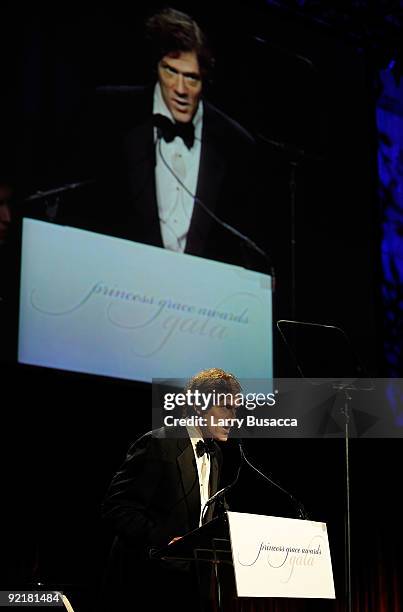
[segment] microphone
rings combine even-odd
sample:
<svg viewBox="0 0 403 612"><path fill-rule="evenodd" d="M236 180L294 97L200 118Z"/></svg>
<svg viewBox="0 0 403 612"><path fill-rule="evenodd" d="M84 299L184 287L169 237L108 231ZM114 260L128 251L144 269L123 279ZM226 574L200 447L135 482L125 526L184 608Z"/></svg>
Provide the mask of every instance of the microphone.
<svg viewBox="0 0 403 612"><path fill-rule="evenodd" d="M90 179L82 181L66 184L62 186L44 191L43 190L39 190L24 199L24 203L34 203L37 201L44 201L45 207L45 213L46 217L49 222L55 222L57 216L60 203L60 197L66 193L83 187L95 183L95 179Z"/></svg>
<svg viewBox="0 0 403 612"><path fill-rule="evenodd" d="M213 504L217 500L224 497L226 492L234 486L238 481L242 465L242 456L241 441L239 440L238 442L241 455L241 459L236 476L233 482L227 485L218 491L207 500L204 505L202 512L202 525L204 522L205 514L209 506Z"/></svg>
<svg viewBox="0 0 403 612"><path fill-rule="evenodd" d="M262 36L257 36L253 36L253 41L261 45L266 45L277 51L279 51L285 55L295 58L304 63L312 70L317 72L318 70L314 63L313 63L311 59L290 49L281 46Z"/></svg>
<svg viewBox="0 0 403 612"><path fill-rule="evenodd" d="M95 179L90 179L84 181L67 184L57 188L52 189L45 191L39 190L25 199L26 202L34 201L40 199L45 199L49 197L56 196L56 197L68 191L74 190L93 183L95 182Z"/></svg>
<svg viewBox="0 0 403 612"><path fill-rule="evenodd" d="M274 486L287 495L291 500L294 505L297 514L297 518L305 520L309 520L309 517L303 504L298 500L288 491L281 486L273 480L263 473L250 462L246 456L244 452L242 440L239 440L239 446L242 459L246 464L254 470L267 481Z"/></svg>
<svg viewBox="0 0 403 612"><path fill-rule="evenodd" d="M275 270L271 259L266 251L265 251L246 235L241 233L241 232L221 219L212 211L208 207L203 201L190 191L180 178L177 175L167 162L161 150L161 130L157 130L157 135L156 146L158 146L158 152L163 163L176 180L186 192L198 205L202 207L205 212L218 224L225 229L244 242L253 250L265 259L269 267L272 279L273 291L275 287Z"/></svg>
<svg viewBox="0 0 403 612"><path fill-rule="evenodd" d="M309 153L305 150L293 144L275 140L267 137L260 133L257 133L257 138L264 143L272 147L278 151L286 157L286 159L292 163L296 163L300 160L303 160L315 162L320 162L324 161L324 157L320 155Z"/></svg>

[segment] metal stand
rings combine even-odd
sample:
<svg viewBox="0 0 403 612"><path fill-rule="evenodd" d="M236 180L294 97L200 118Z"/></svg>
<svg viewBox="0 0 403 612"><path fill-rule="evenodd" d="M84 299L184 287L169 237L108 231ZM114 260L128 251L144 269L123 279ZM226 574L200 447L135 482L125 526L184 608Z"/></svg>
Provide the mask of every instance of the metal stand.
<svg viewBox="0 0 403 612"><path fill-rule="evenodd" d="M344 406L342 410L345 420L345 471L346 493L346 506L345 529L345 590L347 606L347 612L352 612L352 592L351 569L351 534L350 511L350 476L349 453L349 435L350 413L350 403L352 398L348 390L344 390L345 397Z"/></svg>
<svg viewBox="0 0 403 612"><path fill-rule="evenodd" d="M213 574L209 575L214 577L214 582L216 602L217 606L215 609L219 612L224 612L224 604L219 566L223 564L233 566L229 547L230 545L229 540L222 538L212 538L212 548L195 548L193 558L195 562L197 577L199 588L199 594L205 592L209 585L206 584L206 576L202 577L201 572L201 568L205 563L208 567L212 567ZM212 607L202 597L199 603L201 604L202 612L211 612Z"/></svg>
<svg viewBox="0 0 403 612"><path fill-rule="evenodd" d="M300 375L313 385L315 379L329 380L333 379L332 388L342 395L342 405L341 412L344 417L345 477L345 497L346 501L345 516L345 581L346 612L352 612L351 531L350 500L350 464L349 449L352 391L372 390L373 386L360 386L352 382L361 379L365 373L365 369L358 359L344 331L340 328L330 325L283 320L276 323L282 337L288 347Z"/></svg>
<svg viewBox="0 0 403 612"><path fill-rule="evenodd" d="M316 163L322 161L324 157L310 153L295 145L274 140L258 133L259 140L268 145L279 155L282 157L289 166L289 176L288 185L290 213L290 257L291 261L290 265L291 304L291 319L295 319L296 315L297 302L296 291L296 263L297 259L296 255L297 235L296 210L297 182L297 171L302 162L311 162Z"/></svg>
<svg viewBox="0 0 403 612"><path fill-rule="evenodd" d="M290 177L289 181L290 201L290 226L291 234L290 239L291 261L291 318L296 319L296 190L297 186L296 179L296 174L298 166L298 162L294 161L290 161Z"/></svg>

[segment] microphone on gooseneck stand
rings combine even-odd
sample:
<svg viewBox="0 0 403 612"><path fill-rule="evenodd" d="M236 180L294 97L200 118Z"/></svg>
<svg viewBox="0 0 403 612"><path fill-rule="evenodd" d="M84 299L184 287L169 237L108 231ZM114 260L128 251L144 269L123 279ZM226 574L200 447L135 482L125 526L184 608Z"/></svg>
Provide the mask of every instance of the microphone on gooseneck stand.
<svg viewBox="0 0 403 612"><path fill-rule="evenodd" d="M309 520L309 516L302 502L298 500L288 491L253 465L245 454L242 439L238 439L238 443L241 459L236 476L233 482L218 491L205 502L202 513L202 524L204 521L205 513L210 505L218 501L222 501L226 494L238 481L243 463L245 463L268 482L290 498L295 508L298 519Z"/></svg>
<svg viewBox="0 0 403 612"><path fill-rule="evenodd" d="M51 196L58 196L67 192L73 190L95 183L95 179L89 179L83 181L66 184L60 187L55 188L44 191L43 190L39 190L29 196L25 198L25 202L29 202L33 201L47 198Z"/></svg>
<svg viewBox="0 0 403 612"><path fill-rule="evenodd" d="M242 459L245 463L271 484L287 495L291 500L296 510L297 518L305 520L309 520L309 517L303 504L292 495L292 494L262 472L252 464L246 456L244 450L242 440L239 440L239 446Z"/></svg>
<svg viewBox="0 0 403 612"><path fill-rule="evenodd" d="M28 205L43 201L44 203L44 210L46 218L48 222L55 222L58 216L61 197L74 190L78 190L95 183L95 179L88 179L86 180L67 184L55 188L44 190L38 190L34 193L26 197L24 201ZM31 214L32 210L28 212Z"/></svg>
<svg viewBox="0 0 403 612"><path fill-rule="evenodd" d="M243 461L242 460L242 452L240 440L239 441L239 447L241 454L241 459L236 476L233 482L219 490L206 501L202 511L202 525L204 522L205 514L209 506L217 501L223 501L224 498L227 491L231 489L238 481Z"/></svg>

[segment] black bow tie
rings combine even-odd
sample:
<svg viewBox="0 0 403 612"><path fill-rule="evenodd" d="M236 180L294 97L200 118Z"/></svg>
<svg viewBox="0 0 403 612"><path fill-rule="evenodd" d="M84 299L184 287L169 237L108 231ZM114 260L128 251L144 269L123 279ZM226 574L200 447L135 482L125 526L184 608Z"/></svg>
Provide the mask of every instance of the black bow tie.
<svg viewBox="0 0 403 612"><path fill-rule="evenodd" d="M173 123L168 117L160 114L153 114L153 124L157 129L158 137L162 137L167 143L173 141L175 137L179 136L183 141L187 148L191 149L194 143L194 126L192 121L185 123L177 122Z"/></svg>
<svg viewBox="0 0 403 612"><path fill-rule="evenodd" d="M213 440L214 439L207 439L203 440L199 440L196 444L196 452L198 457L201 457L206 453L210 455L214 455L215 451L215 446Z"/></svg>

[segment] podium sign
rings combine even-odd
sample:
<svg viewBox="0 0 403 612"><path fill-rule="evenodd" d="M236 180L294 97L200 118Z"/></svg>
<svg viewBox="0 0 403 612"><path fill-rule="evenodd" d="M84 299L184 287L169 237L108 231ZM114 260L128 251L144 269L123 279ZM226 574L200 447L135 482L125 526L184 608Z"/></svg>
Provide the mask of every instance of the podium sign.
<svg viewBox="0 0 403 612"><path fill-rule="evenodd" d="M269 276L227 264L148 245L30 219L24 219L23 226L18 357L20 363L149 382L154 378L186 378L206 367L212 357L224 370L237 372L241 378L270 378L272 371L271 280Z"/></svg>
<svg viewBox="0 0 403 612"><path fill-rule="evenodd" d="M238 597L287 597L335 599L335 592L326 523L242 513L228 512L228 518L237 593Z"/></svg>

